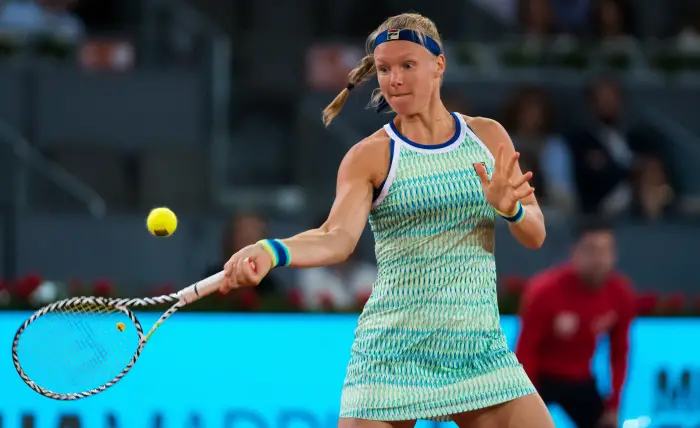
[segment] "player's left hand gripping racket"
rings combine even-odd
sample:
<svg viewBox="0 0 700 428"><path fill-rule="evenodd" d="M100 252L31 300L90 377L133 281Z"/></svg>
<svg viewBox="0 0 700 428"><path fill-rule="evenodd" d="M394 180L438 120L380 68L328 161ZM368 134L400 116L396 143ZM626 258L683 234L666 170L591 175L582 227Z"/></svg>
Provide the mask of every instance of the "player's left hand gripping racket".
<svg viewBox="0 0 700 428"><path fill-rule="evenodd" d="M48 398L59 400L76 400L100 393L120 381L134 365L150 337L161 324L182 307L218 290L224 278L224 273L220 272L172 294L145 298L120 299L97 297L73 297L47 305L36 312L20 326L12 342L12 356L14 365L20 377L31 389ZM128 308L168 304L174 303L157 321L146 335L136 315Z"/></svg>

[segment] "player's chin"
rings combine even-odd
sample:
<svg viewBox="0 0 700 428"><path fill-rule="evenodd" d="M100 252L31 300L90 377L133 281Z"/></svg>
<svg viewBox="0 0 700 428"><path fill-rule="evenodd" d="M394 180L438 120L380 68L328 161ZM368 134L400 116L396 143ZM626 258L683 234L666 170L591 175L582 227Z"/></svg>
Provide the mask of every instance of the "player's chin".
<svg viewBox="0 0 700 428"><path fill-rule="evenodd" d="M391 98L391 104L392 110L396 113L400 115L414 115L419 111L418 107L414 101L414 97L410 95L404 95L402 96L395 96Z"/></svg>

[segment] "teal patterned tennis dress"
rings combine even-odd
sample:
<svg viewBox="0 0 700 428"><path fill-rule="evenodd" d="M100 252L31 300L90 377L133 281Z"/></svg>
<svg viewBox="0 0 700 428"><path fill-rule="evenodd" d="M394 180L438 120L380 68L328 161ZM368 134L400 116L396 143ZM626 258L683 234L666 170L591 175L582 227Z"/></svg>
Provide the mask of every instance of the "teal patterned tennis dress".
<svg viewBox="0 0 700 428"><path fill-rule="evenodd" d="M492 172L493 156L468 126L461 114L453 113L457 128L454 137L444 144L427 146L413 142L401 135L392 122L383 127L391 139L391 161L388 176L375 198L369 219L375 239L378 274L372 293L359 318L342 393L340 417L387 421L422 419L447 421L451 415L499 404L536 391L513 353L509 349L499 322L494 251L494 233L495 211L484 199L480 181L472 165L479 162Z"/></svg>

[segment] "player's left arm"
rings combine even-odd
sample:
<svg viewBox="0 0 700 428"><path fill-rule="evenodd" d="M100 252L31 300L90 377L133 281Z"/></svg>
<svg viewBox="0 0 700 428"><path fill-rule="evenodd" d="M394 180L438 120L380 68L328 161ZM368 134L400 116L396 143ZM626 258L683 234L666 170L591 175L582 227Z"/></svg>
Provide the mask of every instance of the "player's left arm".
<svg viewBox="0 0 700 428"><path fill-rule="evenodd" d="M636 315L635 296L630 284L626 279L620 278L620 293L616 297L617 319L609 334L610 342L611 386L611 392L607 404L610 409L616 411L619 405L621 393L626 379L628 362L630 327Z"/></svg>
<svg viewBox="0 0 700 428"><path fill-rule="evenodd" d="M520 200L525 212L523 220L517 223L509 223L509 228L513 236L524 246L529 249L538 249L543 245L546 235L546 231L544 217L533 192ZM510 159L515 153L514 145L508 133L500 123L491 119L478 117L470 118L465 117L470 127L496 158L498 145L503 144L503 159ZM513 182L521 179L524 175L517 160L511 178ZM527 181L524 185L528 189L532 189Z"/></svg>

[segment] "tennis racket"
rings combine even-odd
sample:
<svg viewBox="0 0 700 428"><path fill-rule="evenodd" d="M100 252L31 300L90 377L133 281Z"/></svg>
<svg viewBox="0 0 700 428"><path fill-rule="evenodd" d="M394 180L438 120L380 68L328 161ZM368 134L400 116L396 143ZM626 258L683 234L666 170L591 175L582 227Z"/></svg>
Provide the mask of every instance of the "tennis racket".
<svg viewBox="0 0 700 428"><path fill-rule="evenodd" d="M224 278L222 271L172 294L143 298L120 299L97 297L73 297L50 304L37 311L19 327L12 344L12 359L20 378L34 391L46 397L57 400L75 400L91 396L104 391L122 379L136 363L145 345L158 327L180 309L218 290ZM146 334L137 317L129 308L161 305L173 303L160 317ZM251 268L256 269L251 260Z"/></svg>

